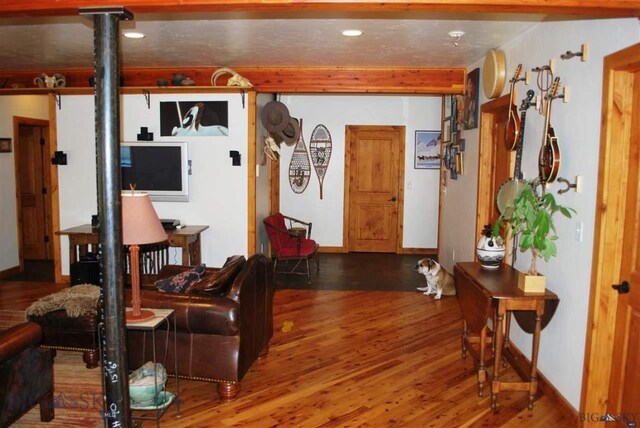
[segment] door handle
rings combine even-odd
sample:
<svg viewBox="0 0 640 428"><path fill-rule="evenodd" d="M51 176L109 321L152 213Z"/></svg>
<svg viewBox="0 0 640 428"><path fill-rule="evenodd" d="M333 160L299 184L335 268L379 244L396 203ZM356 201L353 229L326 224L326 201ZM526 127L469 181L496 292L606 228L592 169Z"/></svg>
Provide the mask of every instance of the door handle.
<svg viewBox="0 0 640 428"><path fill-rule="evenodd" d="M629 293L630 289L630 286L628 282L626 281L624 281L620 284L616 284L612 285L612 288L618 291L619 294L625 294Z"/></svg>
<svg viewBox="0 0 640 428"><path fill-rule="evenodd" d="M387 201L394 202L397 200L395 196L390 199Z"/></svg>

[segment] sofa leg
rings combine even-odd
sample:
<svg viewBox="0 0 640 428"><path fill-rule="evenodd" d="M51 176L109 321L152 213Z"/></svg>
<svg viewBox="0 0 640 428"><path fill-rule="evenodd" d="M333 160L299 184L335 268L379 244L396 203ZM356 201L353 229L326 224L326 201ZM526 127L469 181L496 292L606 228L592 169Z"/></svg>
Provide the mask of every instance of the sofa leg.
<svg viewBox="0 0 640 428"><path fill-rule="evenodd" d="M217 390L219 395L223 402L229 402L234 401L237 397L240 391L240 382L217 382Z"/></svg>
<svg viewBox="0 0 640 428"><path fill-rule="evenodd" d="M258 359L264 359L268 356L269 350L269 344L267 344L261 351L259 354Z"/></svg>
<svg viewBox="0 0 640 428"><path fill-rule="evenodd" d="M97 350L94 350L90 351L84 351L83 354L83 361L85 362L86 366L87 369L96 368L98 365L100 360L99 357Z"/></svg>
<svg viewBox="0 0 640 428"><path fill-rule="evenodd" d="M49 391L39 402L40 414L40 418L42 422L47 422L51 421L54 417L54 408L53 391Z"/></svg>

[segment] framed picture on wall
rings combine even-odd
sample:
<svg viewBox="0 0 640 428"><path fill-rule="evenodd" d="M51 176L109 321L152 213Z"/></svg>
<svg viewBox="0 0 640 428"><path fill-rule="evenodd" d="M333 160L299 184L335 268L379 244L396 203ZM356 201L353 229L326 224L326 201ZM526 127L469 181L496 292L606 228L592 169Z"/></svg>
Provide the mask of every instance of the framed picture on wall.
<svg viewBox="0 0 640 428"><path fill-rule="evenodd" d="M477 68L467 74L466 79L464 102L464 114L463 119L464 129L472 129L477 128L478 124L479 81L480 70Z"/></svg>
<svg viewBox="0 0 640 428"><path fill-rule="evenodd" d="M440 169L441 147L441 132L433 130L419 130L415 132L415 146L414 169Z"/></svg>
<svg viewBox="0 0 640 428"><path fill-rule="evenodd" d="M229 136L229 124L228 101L160 101L160 122L161 136Z"/></svg>
<svg viewBox="0 0 640 428"><path fill-rule="evenodd" d="M11 138L0 138L0 152L4 152L7 153L12 151L11 140Z"/></svg>
<svg viewBox="0 0 640 428"><path fill-rule="evenodd" d="M452 119L448 118L443 121L443 135L442 139L443 143L447 143L451 141L451 120Z"/></svg>
<svg viewBox="0 0 640 428"><path fill-rule="evenodd" d="M443 115L444 119L451 117L451 111L452 95L444 95L444 102Z"/></svg>

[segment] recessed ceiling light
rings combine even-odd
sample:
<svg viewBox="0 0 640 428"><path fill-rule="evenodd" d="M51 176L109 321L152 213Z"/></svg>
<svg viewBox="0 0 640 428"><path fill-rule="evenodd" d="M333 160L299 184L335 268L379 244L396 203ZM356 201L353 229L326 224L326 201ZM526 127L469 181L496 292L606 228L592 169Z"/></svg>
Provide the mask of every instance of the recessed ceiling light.
<svg viewBox="0 0 640 428"><path fill-rule="evenodd" d="M138 39L143 38L146 36L142 33L129 31L130 32L127 32L123 33L123 36L127 38Z"/></svg>
<svg viewBox="0 0 640 428"><path fill-rule="evenodd" d="M350 30L345 30L341 33L345 36L350 37L356 37L361 35L364 33L360 30L354 29L348 29Z"/></svg>

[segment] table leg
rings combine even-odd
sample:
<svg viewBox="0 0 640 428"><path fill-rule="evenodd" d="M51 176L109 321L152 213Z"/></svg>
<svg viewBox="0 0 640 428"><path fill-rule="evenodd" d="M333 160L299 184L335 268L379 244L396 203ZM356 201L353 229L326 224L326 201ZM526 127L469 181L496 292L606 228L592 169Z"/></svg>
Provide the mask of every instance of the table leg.
<svg viewBox="0 0 640 428"><path fill-rule="evenodd" d="M531 366L529 390L529 401L528 405L529 411L533 409L534 398L537 391L537 363L540 338L542 316L544 309L544 301L543 303L542 310L538 309L536 312L535 321L535 328L533 336L532 357L531 362Z"/></svg>
<svg viewBox="0 0 640 428"><path fill-rule="evenodd" d="M467 346L466 346L468 335L467 324L465 320L463 320L463 327L461 339L461 347L462 359L466 358L467 350Z"/></svg>
<svg viewBox="0 0 640 428"><path fill-rule="evenodd" d="M486 325L482 329L480 333L480 344L479 355L478 378L478 396L483 397L483 389L486 378L485 357L486 340L488 327Z"/></svg>
<svg viewBox="0 0 640 428"><path fill-rule="evenodd" d="M504 342L503 349L506 349L509 345L510 339L509 341L510 327L512 316L511 311L507 311L504 321ZM507 367L508 363L506 358L503 354L502 361L502 363L503 367Z"/></svg>
<svg viewBox="0 0 640 428"><path fill-rule="evenodd" d="M497 411L497 394L500 390L500 384L499 377L501 366L501 362L503 343L503 332L502 328L503 326L504 312L498 309L496 316L496 322L494 335L495 345L494 370L492 384L492 402L491 406L494 412Z"/></svg>

